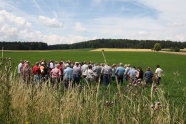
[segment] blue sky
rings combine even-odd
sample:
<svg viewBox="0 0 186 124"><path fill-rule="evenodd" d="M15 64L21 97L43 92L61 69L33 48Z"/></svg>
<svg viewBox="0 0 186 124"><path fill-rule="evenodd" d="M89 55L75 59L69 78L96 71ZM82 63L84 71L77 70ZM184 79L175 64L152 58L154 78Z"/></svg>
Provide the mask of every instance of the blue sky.
<svg viewBox="0 0 186 124"><path fill-rule="evenodd" d="M78 42L96 39L108 38L119 39L127 39L150 40L161 40L182 41L186 41L186 18L185 14L186 10L186 0L0 0L0 41L39 41L48 43L49 45L54 44L70 44Z"/></svg>

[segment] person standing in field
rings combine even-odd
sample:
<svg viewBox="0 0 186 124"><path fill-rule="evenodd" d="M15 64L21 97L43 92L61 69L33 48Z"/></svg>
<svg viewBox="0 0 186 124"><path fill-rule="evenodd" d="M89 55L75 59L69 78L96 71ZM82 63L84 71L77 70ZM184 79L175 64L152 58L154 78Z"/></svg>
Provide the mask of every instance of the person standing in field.
<svg viewBox="0 0 186 124"><path fill-rule="evenodd" d="M144 75L146 84L152 84L153 80L152 82L153 75L153 73L150 68L150 67L147 67L147 69Z"/></svg>
<svg viewBox="0 0 186 124"><path fill-rule="evenodd" d="M50 60L49 66L51 70L56 67L55 66L55 65L53 60Z"/></svg>
<svg viewBox="0 0 186 124"><path fill-rule="evenodd" d="M18 75L20 78L21 74L21 69L23 65L23 60L20 60L20 63L18 65Z"/></svg>
<svg viewBox="0 0 186 124"><path fill-rule="evenodd" d="M79 85L80 82L81 72L80 66L78 62L75 62L74 66L73 67L73 82L72 87L76 86L74 85Z"/></svg>
<svg viewBox="0 0 186 124"><path fill-rule="evenodd" d="M24 83L28 84L30 80L31 70L29 66L29 62L25 62L25 63L22 69L21 70L21 76L23 80Z"/></svg>
<svg viewBox="0 0 186 124"><path fill-rule="evenodd" d="M87 69L88 71L88 64L87 66L86 62L85 60L82 64L81 69L81 71L83 83L86 83L86 78L87 74L85 73Z"/></svg>
<svg viewBox="0 0 186 124"><path fill-rule="evenodd" d="M88 65L88 68L85 73L87 74L86 79L86 80L88 84L86 84L90 86L94 79L94 73L92 69L92 65Z"/></svg>
<svg viewBox="0 0 186 124"><path fill-rule="evenodd" d="M94 78L95 82L97 82L98 84L101 74L101 66L98 65L98 63L95 63L94 67L92 69L94 73Z"/></svg>
<svg viewBox="0 0 186 124"><path fill-rule="evenodd" d="M69 64L65 64L65 67L67 68L65 68L63 73L64 77L63 76L64 81L64 85L67 90L69 86L69 84L72 80L73 76L73 69L69 67L71 66Z"/></svg>
<svg viewBox="0 0 186 124"><path fill-rule="evenodd" d="M81 72L84 79L86 77L86 73L85 73L87 69L88 71L88 64L87 66L86 61L84 61L82 66L81 67Z"/></svg>
<svg viewBox="0 0 186 124"><path fill-rule="evenodd" d="M103 82L105 86L108 86L110 84L110 80L112 73L112 68L107 64L109 63L105 63L104 67L102 69L101 74L103 74Z"/></svg>
<svg viewBox="0 0 186 124"><path fill-rule="evenodd" d="M136 76L138 72L135 67L136 66L132 66L130 70L129 70L127 74L128 74L130 83L132 83L136 81Z"/></svg>
<svg viewBox="0 0 186 124"><path fill-rule="evenodd" d="M130 70L131 69L130 64L125 64L125 69L124 80L127 81L128 81L129 77L128 73Z"/></svg>
<svg viewBox="0 0 186 124"><path fill-rule="evenodd" d="M63 76L64 64L62 60L59 64L60 64L60 67L59 68L61 72L60 81L60 83L63 79Z"/></svg>
<svg viewBox="0 0 186 124"><path fill-rule="evenodd" d="M160 83L161 77L163 73L163 71L160 67L160 65L158 65L156 66L155 75L157 76L158 80L157 84L159 85Z"/></svg>
<svg viewBox="0 0 186 124"><path fill-rule="evenodd" d="M115 73L117 77L117 83L119 84L123 84L123 80L124 76L125 68L124 68L122 63L119 63L117 69L116 67L116 72Z"/></svg>
<svg viewBox="0 0 186 124"><path fill-rule="evenodd" d="M41 74L41 80L43 80L44 82L45 78L45 73L44 68L45 70L44 62L42 60L39 67L40 68Z"/></svg>
<svg viewBox="0 0 186 124"><path fill-rule="evenodd" d="M36 62L36 63L32 70L34 77L34 83L38 83L36 84L40 85L40 80L41 76L40 78L41 72L41 71L39 67L39 62Z"/></svg>
<svg viewBox="0 0 186 124"><path fill-rule="evenodd" d="M116 74L115 76L116 68L116 64L113 64L112 67L112 71L111 80L114 81L115 81L115 78Z"/></svg>
<svg viewBox="0 0 186 124"><path fill-rule="evenodd" d="M61 72L59 68L60 66L60 64L56 64L55 67L56 68L54 68L50 71L50 75L52 87L54 87L55 83L57 85L57 89L59 87L60 79Z"/></svg>
<svg viewBox="0 0 186 124"><path fill-rule="evenodd" d="M137 79L143 80L144 73L141 67L138 67L138 71L137 76L136 74Z"/></svg>

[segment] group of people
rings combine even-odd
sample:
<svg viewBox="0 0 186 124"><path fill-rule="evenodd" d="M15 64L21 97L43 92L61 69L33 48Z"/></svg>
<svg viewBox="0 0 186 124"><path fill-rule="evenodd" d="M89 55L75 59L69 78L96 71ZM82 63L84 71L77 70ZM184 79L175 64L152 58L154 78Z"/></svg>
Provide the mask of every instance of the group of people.
<svg viewBox="0 0 186 124"><path fill-rule="evenodd" d="M151 84L153 76L157 76L157 84L160 84L161 77L163 73L163 71L160 67L160 65L157 65L154 73L152 72L150 67L147 67L146 71L144 73L141 67L135 68L135 66L130 66L130 64L126 64L124 65L121 63L117 64L119 65L114 64L111 66L107 63L101 64L90 62L86 63L86 61L82 62L73 62L69 61L69 60L65 62L62 60L59 62L55 62L51 59L48 63L44 60L39 61L41 62L36 62L34 66L31 67L30 61L26 61L20 60L20 62L18 66L18 74L25 84L26 83L32 82L36 84L41 85L42 82L51 82L51 86L54 87L54 85L58 85L62 82L64 82L64 86L68 89L70 82L73 88L75 85L79 85L81 81L82 82L86 83L88 85L92 85L90 84L94 82L98 83L102 83L106 86L108 86L111 82L115 81L119 84L121 84L125 81L134 82L137 80L144 80L147 84Z"/></svg>

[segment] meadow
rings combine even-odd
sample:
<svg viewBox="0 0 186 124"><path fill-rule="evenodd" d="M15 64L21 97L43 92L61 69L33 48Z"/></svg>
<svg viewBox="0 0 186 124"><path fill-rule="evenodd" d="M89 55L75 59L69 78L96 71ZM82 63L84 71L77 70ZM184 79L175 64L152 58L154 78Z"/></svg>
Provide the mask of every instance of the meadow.
<svg viewBox="0 0 186 124"><path fill-rule="evenodd" d="M102 85L95 84L89 89L85 85L80 88L72 89L68 91L64 90L63 86L58 90L52 91L45 85L41 90L32 85L25 89L21 81L16 78L17 70L15 70L18 64L20 59L29 60L33 66L36 61L40 61L42 59L59 61L62 59L65 61L69 60L73 62L91 61L100 63L104 63L104 60L101 51L92 51L89 49L84 49L82 50L40 51L5 51L3 55L7 62L0 62L5 64L10 64L8 59L9 57L13 58L11 70L7 71L3 68L1 72L1 94L0 96L1 102L0 106L6 109L0 109L0 121L4 122L13 123L19 122L20 123L76 123L119 123L123 124L127 123L142 123L146 124L151 123L166 123L164 124L173 123L177 123L184 124L186 116L185 106L186 104L186 74L185 69L186 55L179 55L148 51L149 52L139 51L104 51L107 61L110 65L116 63L130 64L137 67L141 66L144 72L149 65L154 73L157 64L159 64L164 71L164 76L162 77L161 84L156 92L154 91L154 87L148 86L144 88L140 86L136 88L132 86L127 88L128 82L124 82L124 84L120 86L114 82L107 88ZM161 102L161 107L157 108L157 102ZM156 108L151 106L153 104Z"/></svg>

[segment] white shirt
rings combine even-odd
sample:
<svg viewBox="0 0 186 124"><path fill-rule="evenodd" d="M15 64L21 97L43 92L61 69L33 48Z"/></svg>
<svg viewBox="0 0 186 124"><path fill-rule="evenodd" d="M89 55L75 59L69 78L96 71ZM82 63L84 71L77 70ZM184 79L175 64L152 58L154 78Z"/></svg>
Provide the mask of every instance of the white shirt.
<svg viewBox="0 0 186 124"><path fill-rule="evenodd" d="M161 77L163 73L163 70L161 68L157 68L155 71L155 72L159 78L160 77Z"/></svg>
<svg viewBox="0 0 186 124"><path fill-rule="evenodd" d="M20 73L20 68L22 67L22 63L19 63L18 66L18 73Z"/></svg>
<svg viewBox="0 0 186 124"><path fill-rule="evenodd" d="M87 70L88 70L88 66L89 65L86 64L82 65L81 69L82 75L88 75L84 72Z"/></svg>

